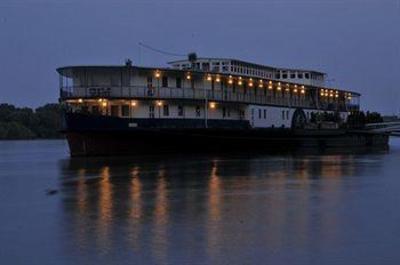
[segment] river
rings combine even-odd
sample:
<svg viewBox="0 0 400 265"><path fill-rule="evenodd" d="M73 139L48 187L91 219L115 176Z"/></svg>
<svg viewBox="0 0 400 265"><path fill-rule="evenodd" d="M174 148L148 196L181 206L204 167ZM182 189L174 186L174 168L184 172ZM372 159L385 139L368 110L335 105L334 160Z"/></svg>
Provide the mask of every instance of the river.
<svg viewBox="0 0 400 265"><path fill-rule="evenodd" d="M89 158L69 159L66 141L0 141L0 264L383 264L400 264L400 210L400 139L392 139L390 151L360 154L292 155L177 155L152 156L123 158Z"/></svg>

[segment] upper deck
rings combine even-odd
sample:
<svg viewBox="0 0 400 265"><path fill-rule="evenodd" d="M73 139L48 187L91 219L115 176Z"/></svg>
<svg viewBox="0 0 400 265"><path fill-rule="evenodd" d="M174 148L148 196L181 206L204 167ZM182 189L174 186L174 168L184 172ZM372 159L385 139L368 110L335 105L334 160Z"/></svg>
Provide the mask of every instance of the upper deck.
<svg viewBox="0 0 400 265"><path fill-rule="evenodd" d="M308 86L303 84L291 82L284 82L270 78L260 78L256 76L247 76L236 74L229 74L201 71L194 69L151 68L128 65L118 66L74 66L57 68L60 78L60 101L70 101L88 99L118 99L171 100L212 101L239 104L253 104L270 105L345 112L359 108L359 94L355 92L319 86Z"/></svg>

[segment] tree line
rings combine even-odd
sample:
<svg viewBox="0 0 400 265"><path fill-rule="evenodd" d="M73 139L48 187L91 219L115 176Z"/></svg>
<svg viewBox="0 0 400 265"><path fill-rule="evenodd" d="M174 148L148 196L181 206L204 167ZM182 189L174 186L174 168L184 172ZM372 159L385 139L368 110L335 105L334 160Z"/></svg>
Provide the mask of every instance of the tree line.
<svg viewBox="0 0 400 265"><path fill-rule="evenodd" d="M62 121L61 106L58 104L49 104L33 109L25 107L22 108L16 107L10 104L0 104L0 139L51 139L62 138L63 136L60 132Z"/></svg>

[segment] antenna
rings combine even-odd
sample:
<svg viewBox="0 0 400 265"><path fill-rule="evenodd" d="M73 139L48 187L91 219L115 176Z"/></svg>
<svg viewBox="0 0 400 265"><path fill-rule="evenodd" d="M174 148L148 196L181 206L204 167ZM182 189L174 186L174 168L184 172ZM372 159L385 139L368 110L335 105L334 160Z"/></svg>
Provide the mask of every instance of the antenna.
<svg viewBox="0 0 400 265"><path fill-rule="evenodd" d="M145 44L141 42L138 43L139 47L143 47L154 52L155 52L166 55L170 56L181 57L185 57L188 55L182 54L181 54L165 51L155 48L149 45Z"/></svg>

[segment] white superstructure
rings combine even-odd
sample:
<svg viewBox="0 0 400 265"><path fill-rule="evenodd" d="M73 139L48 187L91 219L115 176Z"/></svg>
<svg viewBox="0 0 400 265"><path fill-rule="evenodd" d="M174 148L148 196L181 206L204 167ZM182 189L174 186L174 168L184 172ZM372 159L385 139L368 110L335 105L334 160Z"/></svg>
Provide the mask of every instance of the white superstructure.
<svg viewBox="0 0 400 265"><path fill-rule="evenodd" d="M252 128L293 127L298 120L310 120L312 113L324 112L337 113L345 120L348 112L359 108L359 93L324 86L325 74L320 72L295 69L285 69L249 63L233 59L209 58L191 58L193 59L170 62L171 68L144 67L134 66L130 63L118 66L71 66L57 69L60 75L60 99L73 111L131 119L130 127L136 126L135 120L161 121L162 126L211 127L226 127L247 124Z"/></svg>

